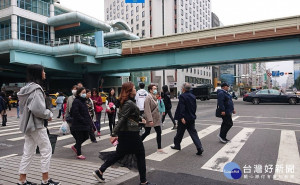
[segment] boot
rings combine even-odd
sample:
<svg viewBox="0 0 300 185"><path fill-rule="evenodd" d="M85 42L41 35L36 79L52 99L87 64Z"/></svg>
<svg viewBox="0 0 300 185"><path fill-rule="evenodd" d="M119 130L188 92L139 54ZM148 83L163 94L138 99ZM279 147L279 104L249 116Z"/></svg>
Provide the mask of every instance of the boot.
<svg viewBox="0 0 300 185"><path fill-rule="evenodd" d="M2 118L2 126L6 126L7 119L7 115L3 115Z"/></svg>

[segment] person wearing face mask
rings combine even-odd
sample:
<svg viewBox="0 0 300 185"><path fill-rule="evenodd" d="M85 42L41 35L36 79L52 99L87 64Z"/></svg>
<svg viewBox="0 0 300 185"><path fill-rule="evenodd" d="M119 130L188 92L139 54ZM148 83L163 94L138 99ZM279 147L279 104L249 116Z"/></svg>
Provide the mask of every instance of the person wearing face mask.
<svg viewBox="0 0 300 185"><path fill-rule="evenodd" d="M71 133L75 139L76 140L76 144L70 148L76 153L78 159L84 160L86 157L82 155L81 151L81 147L82 143L86 141L89 137L90 125L91 127L92 121L89 114L88 108L86 104L86 89L83 87L78 89L76 93L76 97L74 101L73 102L70 114L73 118L71 129Z"/></svg>
<svg viewBox="0 0 300 185"><path fill-rule="evenodd" d="M161 120L158 105L156 95L158 92L157 93L157 88L155 85L151 84L148 87L148 91L149 93L145 100L144 105L144 114L146 121L145 132L141 137L142 140L144 140L150 133L152 127L154 127L155 130L157 134L157 137L156 137L158 148L157 153L161 154L165 154L166 153L162 150L161 143L161 132L162 132L160 124L161 124Z"/></svg>
<svg viewBox="0 0 300 185"><path fill-rule="evenodd" d="M66 118L70 116L70 113L73 101L74 101L78 86L77 88L77 85L74 85L71 90L72 94L72 95L68 97L67 102L65 113L64 121L66 121ZM72 124L68 123L70 127L72 126L70 125Z"/></svg>

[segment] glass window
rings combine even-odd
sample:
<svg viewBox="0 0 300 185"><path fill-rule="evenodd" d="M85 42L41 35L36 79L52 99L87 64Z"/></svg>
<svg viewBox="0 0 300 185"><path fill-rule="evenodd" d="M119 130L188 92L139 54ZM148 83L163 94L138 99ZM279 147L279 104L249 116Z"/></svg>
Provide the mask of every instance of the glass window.
<svg viewBox="0 0 300 185"><path fill-rule="evenodd" d="M126 7L126 11L128 11L128 4Z"/></svg>
<svg viewBox="0 0 300 185"><path fill-rule="evenodd" d="M145 30L142 30L142 36L145 36Z"/></svg>
<svg viewBox="0 0 300 185"><path fill-rule="evenodd" d="M131 10L131 16L133 16L134 12L135 11Z"/></svg>
<svg viewBox="0 0 300 185"><path fill-rule="evenodd" d="M280 95L280 91L271 89L270 92L271 95Z"/></svg>
<svg viewBox="0 0 300 185"><path fill-rule="evenodd" d="M0 10L3 9L4 9L10 6L11 2L10 0L0 0Z"/></svg>
<svg viewBox="0 0 300 185"><path fill-rule="evenodd" d="M136 7L136 12L140 11L139 10L139 6Z"/></svg>
<svg viewBox="0 0 300 185"><path fill-rule="evenodd" d="M142 26L145 26L145 21L142 21Z"/></svg>
<svg viewBox="0 0 300 185"><path fill-rule="evenodd" d="M118 18L120 18L120 14L118 12L117 17Z"/></svg>
<svg viewBox="0 0 300 185"><path fill-rule="evenodd" d="M117 10L121 9L120 8L119 4L117 7Z"/></svg>
<svg viewBox="0 0 300 185"><path fill-rule="evenodd" d="M108 7L106 12L108 13L109 11Z"/></svg>
<svg viewBox="0 0 300 185"><path fill-rule="evenodd" d="M146 7L145 6L145 3L142 3L142 8Z"/></svg>
<svg viewBox="0 0 300 185"><path fill-rule="evenodd" d="M122 8L124 5L124 1L122 1L121 4Z"/></svg>
<svg viewBox="0 0 300 185"><path fill-rule="evenodd" d="M40 14L46 16L50 17L50 3L40 0L18 0L18 7L27 10L32 11L32 12Z"/></svg>
<svg viewBox="0 0 300 185"><path fill-rule="evenodd" d="M145 11L142 12L142 17L145 17Z"/></svg>
<svg viewBox="0 0 300 185"><path fill-rule="evenodd" d="M131 24L133 24L133 19L131 19Z"/></svg>
<svg viewBox="0 0 300 185"><path fill-rule="evenodd" d="M19 27L19 31L18 29L19 35L19 39L40 44L48 44L50 39L49 26L45 25L44 24L29 20L19 17L18 16Z"/></svg>
<svg viewBox="0 0 300 185"><path fill-rule="evenodd" d="M121 10L122 16L124 13L124 9Z"/></svg>
<svg viewBox="0 0 300 185"><path fill-rule="evenodd" d="M126 19L130 18L129 17L128 13L127 15L126 13Z"/></svg>
<svg viewBox="0 0 300 185"><path fill-rule="evenodd" d="M136 30L139 30L139 24L136 25Z"/></svg>
<svg viewBox="0 0 300 185"><path fill-rule="evenodd" d="M140 20L139 19L139 15L136 16L136 21Z"/></svg>
<svg viewBox="0 0 300 185"><path fill-rule="evenodd" d="M269 94L268 90L266 89L267 90L262 90L257 92L257 94Z"/></svg>
<svg viewBox="0 0 300 185"><path fill-rule="evenodd" d="M7 40L11 38L11 20L6 20L8 21L4 21L0 22L0 40Z"/></svg>

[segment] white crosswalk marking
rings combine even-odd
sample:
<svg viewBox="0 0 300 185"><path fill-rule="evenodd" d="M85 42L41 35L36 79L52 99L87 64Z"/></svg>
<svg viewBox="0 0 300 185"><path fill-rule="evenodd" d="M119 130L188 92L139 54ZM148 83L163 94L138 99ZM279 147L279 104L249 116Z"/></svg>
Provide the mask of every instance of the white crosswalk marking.
<svg viewBox="0 0 300 185"><path fill-rule="evenodd" d="M171 127L163 130L162 129L162 134L161 134L162 136L172 132L176 130L172 130L173 127ZM149 135L144 139L143 143L144 142L148 141L155 138L156 138L156 133L153 133ZM104 150L100 151L102 152L106 152L115 151L116 149L116 147L111 147L109 148L108 148Z"/></svg>
<svg viewBox="0 0 300 185"><path fill-rule="evenodd" d="M244 128L232 139L230 143L228 143L215 154L209 161L204 164L201 168L204 169L222 172L224 167L227 163L232 161L237 154L246 142L250 135L256 130L252 128Z"/></svg>
<svg viewBox="0 0 300 185"><path fill-rule="evenodd" d="M15 128L12 129L4 129L4 130L0 130L0 133L2 133L2 132L6 132L6 131L19 130L19 127L18 124L14 126ZM51 125L55 125L55 124L62 124L62 122L53 122ZM50 125L50 124L49 125ZM6 128L7 128L7 127Z"/></svg>
<svg viewBox="0 0 300 185"><path fill-rule="evenodd" d="M15 131L17 132L12 132L1 134L0 135L1 136L11 135L16 134L21 134L21 131ZM48 127L48 129L57 128L58 128L62 125L58 125L56 126L52 126Z"/></svg>
<svg viewBox="0 0 300 185"><path fill-rule="evenodd" d="M273 178L275 180L287 182L300 184L300 158L299 153L295 131L287 130L283 130L282 129L281 134L278 157L276 165L274 169L275 171ZM291 175L293 175L293 178L291 178Z"/></svg>
<svg viewBox="0 0 300 185"><path fill-rule="evenodd" d="M169 157L177 152L178 152L178 150L174 150L169 147L173 145L174 144L172 144L168 146L164 148L163 147L164 152L168 153L166 154L159 154L156 152L146 157L146 159L157 161L161 161ZM213 125L208 127L207 128L200 131L198 133L200 139L206 136L220 128L221 127L217 125ZM182 149L188 146L194 142L192 140L189 135L188 137L184 138L181 143L181 149Z"/></svg>
<svg viewBox="0 0 300 185"><path fill-rule="evenodd" d="M15 156L19 155L17 154L11 154L9 155L0 157L0 160L3 159Z"/></svg>

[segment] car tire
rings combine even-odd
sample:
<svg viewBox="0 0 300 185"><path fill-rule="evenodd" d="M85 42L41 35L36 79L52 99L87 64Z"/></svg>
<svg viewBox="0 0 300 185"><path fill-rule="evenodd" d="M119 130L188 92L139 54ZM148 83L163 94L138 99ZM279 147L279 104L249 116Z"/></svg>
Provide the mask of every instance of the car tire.
<svg viewBox="0 0 300 185"><path fill-rule="evenodd" d="M258 105L260 102L258 98L254 98L253 97L252 102L254 105Z"/></svg>
<svg viewBox="0 0 300 185"><path fill-rule="evenodd" d="M297 104L297 100L294 98L290 98L289 100L289 104L292 105L293 105Z"/></svg>

